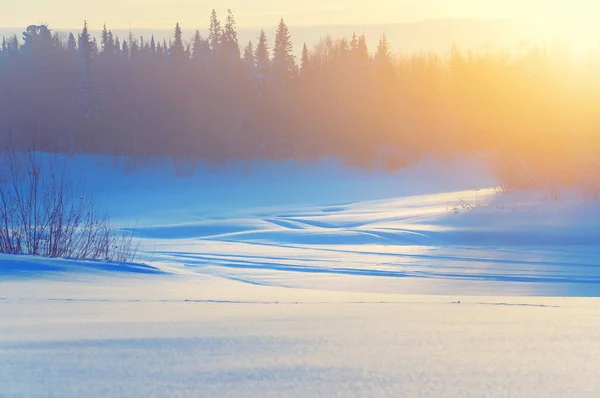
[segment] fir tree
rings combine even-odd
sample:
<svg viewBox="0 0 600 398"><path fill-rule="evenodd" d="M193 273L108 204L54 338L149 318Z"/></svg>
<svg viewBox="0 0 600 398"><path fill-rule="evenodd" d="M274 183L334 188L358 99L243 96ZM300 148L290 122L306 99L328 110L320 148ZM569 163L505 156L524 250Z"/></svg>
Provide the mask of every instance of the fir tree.
<svg viewBox="0 0 600 398"><path fill-rule="evenodd" d="M199 59L201 56L202 41L202 37L199 31L197 30L196 30L192 43L192 55L193 59Z"/></svg>
<svg viewBox="0 0 600 398"><path fill-rule="evenodd" d="M126 40L123 40L121 53L123 57L123 58L128 59L130 56L130 52L128 44Z"/></svg>
<svg viewBox="0 0 600 398"><path fill-rule="evenodd" d="M156 53L156 44L155 39L153 34L151 37L150 45L149 49L152 56L154 56Z"/></svg>
<svg viewBox="0 0 600 398"><path fill-rule="evenodd" d="M66 48L69 53L75 53L77 45L74 34L70 32L67 41L67 46Z"/></svg>
<svg viewBox="0 0 600 398"><path fill-rule="evenodd" d="M273 72L281 79L286 80L291 78L296 71L295 58L293 54L293 45L291 39L291 35L288 28L283 19L281 19L277 29L273 51L273 63L272 61Z"/></svg>
<svg viewBox="0 0 600 398"><path fill-rule="evenodd" d="M236 24L234 16L230 8L228 14L223 32L222 41L225 49L229 55L238 60L240 56L240 51L239 47L238 38L236 30Z"/></svg>
<svg viewBox="0 0 600 398"><path fill-rule="evenodd" d="M121 48L121 44L119 38L117 37L119 36L115 37L115 53L116 55L120 55L122 50Z"/></svg>
<svg viewBox="0 0 600 398"><path fill-rule="evenodd" d="M184 46L182 38L182 31L180 27L179 23L177 23L175 28L174 35L174 39L170 48L172 58L179 61L183 60L186 56L186 49Z"/></svg>
<svg viewBox="0 0 600 398"><path fill-rule="evenodd" d="M253 43L250 40L245 48L243 58L246 65L252 68L254 67L255 63L255 56Z"/></svg>
<svg viewBox="0 0 600 398"><path fill-rule="evenodd" d="M109 43L109 33L105 23L101 34L101 51L103 54L107 54L111 52L112 50L112 43Z"/></svg>
<svg viewBox="0 0 600 398"><path fill-rule="evenodd" d="M309 54L307 45L304 43L302 51L301 60L301 72L305 74L308 70L309 66Z"/></svg>
<svg viewBox="0 0 600 398"><path fill-rule="evenodd" d="M361 35L358 41L357 53L357 57L360 62L366 62L370 59L369 55L367 43L365 35L363 35L365 34Z"/></svg>
<svg viewBox="0 0 600 398"><path fill-rule="evenodd" d="M221 25L217 15L216 10L213 9L211 15L210 19L209 34L208 38L210 46L213 51L218 51L219 47L222 42L223 33Z"/></svg>
<svg viewBox="0 0 600 398"><path fill-rule="evenodd" d="M358 38L355 31L353 34L350 43L350 50L353 55L357 54L359 46L359 43Z"/></svg>
<svg viewBox="0 0 600 398"><path fill-rule="evenodd" d="M389 43L385 34L383 34L380 38L375 56L375 61L381 66L386 66L390 64L392 56L391 53Z"/></svg>
<svg viewBox="0 0 600 398"><path fill-rule="evenodd" d="M255 59L257 70L265 73L269 70L270 66L270 61L268 41L265 31L261 29L261 32L255 54Z"/></svg>
<svg viewBox="0 0 600 398"><path fill-rule="evenodd" d="M88 30L87 21L84 21L84 26L82 30L81 34L79 34L78 47L79 52L87 59L91 56L92 48L92 40Z"/></svg>

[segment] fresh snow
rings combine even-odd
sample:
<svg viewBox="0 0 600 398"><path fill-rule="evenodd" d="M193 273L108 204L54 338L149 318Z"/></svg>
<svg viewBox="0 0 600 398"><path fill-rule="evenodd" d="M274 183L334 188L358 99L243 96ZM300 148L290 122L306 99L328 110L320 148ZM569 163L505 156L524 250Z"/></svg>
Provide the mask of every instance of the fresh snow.
<svg viewBox="0 0 600 398"><path fill-rule="evenodd" d="M141 251L135 264L0 255L0 397L336 397L596 397L600 392L600 300L600 240L598 203L584 203L576 192L565 193L557 202L538 192L499 194L485 168L457 160L444 165L426 161L401 172L365 174L328 160L301 167L294 163L253 165L247 176L239 166L213 171L203 167L192 178L172 178L168 171L147 167L124 175L106 159L74 158L78 170L84 169L97 194L105 194L106 206L123 228L135 228Z"/></svg>

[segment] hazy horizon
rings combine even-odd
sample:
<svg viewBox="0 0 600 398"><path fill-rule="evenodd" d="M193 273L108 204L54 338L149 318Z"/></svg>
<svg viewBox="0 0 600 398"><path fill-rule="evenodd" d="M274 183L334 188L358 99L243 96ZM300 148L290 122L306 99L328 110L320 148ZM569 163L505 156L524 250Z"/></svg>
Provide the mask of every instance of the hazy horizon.
<svg viewBox="0 0 600 398"><path fill-rule="evenodd" d="M587 36L586 40L579 39L577 32L566 32L546 27L534 27L510 18L480 18L455 17L425 19L412 22L390 23L340 23L305 25L290 25L295 52L299 52L303 42L311 47L328 34L334 37L349 37L353 32L364 33L372 51L382 33L387 35L394 51L407 52L432 51L448 51L454 43L464 48L479 49L497 48L514 49L522 43L548 45L556 42L567 43L574 48L585 50L597 50L600 46L600 34ZM173 28L177 22L173 22L173 27L148 28L132 26L126 28L112 26L109 22L106 26L122 39L131 31L134 36L148 38L153 34L157 40L169 39L172 35ZM274 35L277 17L271 23L258 27L240 25L238 29L241 47L249 41L256 42L262 28L271 39ZM207 35L208 23L197 25L182 25L185 40L191 40L195 31L199 30L203 35ZM21 34L27 25L20 27L0 27L0 37L16 34L21 40ZM82 27L66 28L56 27L48 23L50 28L64 34L78 32ZM102 25L95 25L87 21L92 35L99 37Z"/></svg>

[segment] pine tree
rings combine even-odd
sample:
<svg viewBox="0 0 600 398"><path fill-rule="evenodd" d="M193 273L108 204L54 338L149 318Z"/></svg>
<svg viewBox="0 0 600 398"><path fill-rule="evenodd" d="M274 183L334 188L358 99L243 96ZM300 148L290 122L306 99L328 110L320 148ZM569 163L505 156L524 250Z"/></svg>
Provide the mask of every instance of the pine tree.
<svg viewBox="0 0 600 398"><path fill-rule="evenodd" d="M221 25L217 15L216 10L213 9L210 18L209 35L208 37L209 43L213 52L218 51L219 47L222 42L223 33Z"/></svg>
<svg viewBox="0 0 600 398"><path fill-rule="evenodd" d="M128 39L128 45L131 59L137 59L139 55L140 49L140 47L137 39L134 38L132 33L130 31Z"/></svg>
<svg viewBox="0 0 600 398"><path fill-rule="evenodd" d="M150 47L149 47L151 55L154 56L156 53L156 44L155 40L154 35L151 36Z"/></svg>
<svg viewBox="0 0 600 398"><path fill-rule="evenodd" d="M228 14L223 32L222 41L225 50L231 57L235 59L239 59L240 55L240 51L239 47L238 38L236 30L236 24L234 16L231 10L232 9L228 9Z"/></svg>
<svg viewBox="0 0 600 398"><path fill-rule="evenodd" d="M261 29L261 32L255 54L255 59L257 70L261 71L265 74L270 68L270 61L268 41L265 31Z"/></svg>
<svg viewBox="0 0 600 398"><path fill-rule="evenodd" d="M126 40L123 40L121 53L123 57L123 58L127 59L131 56L130 55L129 47Z"/></svg>
<svg viewBox="0 0 600 398"><path fill-rule="evenodd" d="M360 62L367 62L370 58L366 39L365 34L361 35L358 42L357 53L357 57Z"/></svg>
<svg viewBox="0 0 600 398"><path fill-rule="evenodd" d="M243 58L246 65L252 68L254 67L255 63L255 56L253 43L250 40L245 48Z"/></svg>
<svg viewBox="0 0 600 398"><path fill-rule="evenodd" d="M199 59L201 56L202 41L202 37L199 31L197 30L196 30L192 43L192 55L193 59Z"/></svg>
<svg viewBox="0 0 600 398"><path fill-rule="evenodd" d="M184 46L182 38L182 31L180 27L179 23L177 23L175 28L174 35L174 39L170 48L172 58L178 61L185 59L186 55L186 49Z"/></svg>
<svg viewBox="0 0 600 398"><path fill-rule="evenodd" d="M301 71L303 74L307 72L309 67L309 54L307 45L304 43L302 51L301 62Z"/></svg>
<svg viewBox="0 0 600 398"><path fill-rule="evenodd" d="M359 47L359 43L358 38L356 34L356 32L353 32L352 38L350 42L350 50L353 55L357 54Z"/></svg>
<svg viewBox="0 0 600 398"><path fill-rule="evenodd" d="M91 58L92 46L92 42L91 37L88 30L87 21L84 21L84 26L82 32L79 36L78 45L78 49L81 54L87 59Z"/></svg>
<svg viewBox="0 0 600 398"><path fill-rule="evenodd" d="M121 50L122 52L121 45L120 41L117 35L115 38L115 54L117 55L121 55Z"/></svg>
<svg viewBox="0 0 600 398"><path fill-rule="evenodd" d="M392 63L392 57L388 40L386 34L383 34L379 41L377 50L375 56L375 61L381 66L386 66Z"/></svg>
<svg viewBox="0 0 600 398"><path fill-rule="evenodd" d="M106 55L107 54L111 53L112 49L111 43L109 43L109 33L105 23L101 34L101 52Z"/></svg>
<svg viewBox="0 0 600 398"><path fill-rule="evenodd" d="M280 79L287 80L293 77L296 72L295 58L293 54L293 45L291 39L291 35L288 28L283 19L281 19L276 32L276 36L273 51L273 71Z"/></svg>

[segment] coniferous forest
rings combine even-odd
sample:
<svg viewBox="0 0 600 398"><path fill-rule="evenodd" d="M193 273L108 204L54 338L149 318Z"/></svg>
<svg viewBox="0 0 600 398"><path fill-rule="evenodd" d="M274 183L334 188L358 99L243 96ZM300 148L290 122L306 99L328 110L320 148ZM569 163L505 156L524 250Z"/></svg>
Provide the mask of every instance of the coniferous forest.
<svg viewBox="0 0 600 398"><path fill-rule="evenodd" d="M273 38L263 32L254 42L238 43L235 17L230 10L223 20L214 11L209 19L209 35L184 34L178 23L170 40L157 41L154 37L118 37L105 25L100 38L91 37L86 23L80 32L62 36L44 25L27 26L22 37L3 37L0 49L0 136L2 147L32 148L49 152L127 155L138 159L157 155L190 162L223 163L232 160L311 160L326 156L338 157L350 165L367 168L383 164L384 169L398 169L426 156L443 158L463 153L491 157L508 185L597 187L600 146L600 54L580 55L563 48L527 46L512 52L497 50L473 52L454 47L446 53L403 54L396 52L383 34L376 48L368 48L366 37L356 34L347 38L324 37L319 43L294 50L291 31L282 19Z"/></svg>

